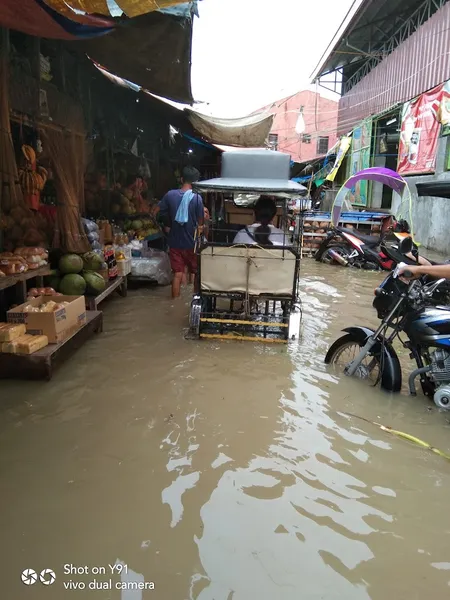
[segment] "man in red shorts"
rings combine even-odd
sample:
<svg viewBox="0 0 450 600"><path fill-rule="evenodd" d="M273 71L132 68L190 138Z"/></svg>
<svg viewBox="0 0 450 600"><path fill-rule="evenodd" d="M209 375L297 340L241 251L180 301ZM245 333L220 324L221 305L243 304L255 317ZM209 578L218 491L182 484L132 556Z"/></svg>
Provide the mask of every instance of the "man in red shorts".
<svg viewBox="0 0 450 600"><path fill-rule="evenodd" d="M187 269L192 281L197 271L197 258L194 250L195 244L195 232L204 225L204 208L202 199L199 194L192 192L192 184L199 180L200 173L193 167L184 167L182 175L182 188L169 191L158 204L157 211L163 216L167 217L170 223L170 230L168 234L169 255L174 275L172 285L172 298L180 297L182 283L184 275Z"/></svg>

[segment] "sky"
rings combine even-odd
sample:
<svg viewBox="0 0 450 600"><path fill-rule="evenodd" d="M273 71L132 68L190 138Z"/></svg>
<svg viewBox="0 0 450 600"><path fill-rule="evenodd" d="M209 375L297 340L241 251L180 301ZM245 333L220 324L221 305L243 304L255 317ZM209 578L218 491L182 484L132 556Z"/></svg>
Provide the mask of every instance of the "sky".
<svg viewBox="0 0 450 600"><path fill-rule="evenodd" d="M309 86L312 72L338 29L354 0L202 0L199 4L200 19L195 17L192 58L192 86L195 100L205 103L196 105L195 109L206 114L227 118L244 116L276 100L281 99Z"/></svg>

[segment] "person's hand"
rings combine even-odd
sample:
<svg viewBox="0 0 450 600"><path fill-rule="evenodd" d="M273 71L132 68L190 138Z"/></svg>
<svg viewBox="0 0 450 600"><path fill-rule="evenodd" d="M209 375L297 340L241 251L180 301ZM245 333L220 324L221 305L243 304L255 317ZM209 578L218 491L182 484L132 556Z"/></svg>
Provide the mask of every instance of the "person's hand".
<svg viewBox="0 0 450 600"><path fill-rule="evenodd" d="M421 276L420 269L420 268L416 266L405 265L401 267L400 267L398 271L398 275L403 282L408 282ZM408 271L408 277L404 276L405 271Z"/></svg>

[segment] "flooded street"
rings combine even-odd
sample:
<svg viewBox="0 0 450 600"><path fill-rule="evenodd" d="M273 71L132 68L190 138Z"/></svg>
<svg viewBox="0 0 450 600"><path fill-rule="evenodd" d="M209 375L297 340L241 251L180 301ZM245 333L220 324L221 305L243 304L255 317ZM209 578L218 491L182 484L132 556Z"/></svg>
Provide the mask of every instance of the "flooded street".
<svg viewBox="0 0 450 600"><path fill-rule="evenodd" d="M388 434L369 423L342 414L346 411L417 436L445 452L450 452L450 418L422 397L389 396L355 381L330 375L322 362L327 346L350 324L377 325L372 293L384 274L355 271L304 261L302 266L303 336L296 351L247 343L213 343L184 340L189 295L174 306L166 289L133 289L126 300L115 298L104 306L105 332L91 341L47 383L2 382L0 417L0 526L3 547L2 584L4 600L56 600L85 597L101 600L293 600L364 600L448 598L450 591L450 528L446 517L450 492L450 463L426 450ZM55 584L24 586L20 575L26 568L55 570ZM147 582L147 590L132 589L128 582ZM403 366L409 369L411 362L403 354ZM95 589L111 580L111 589Z"/></svg>

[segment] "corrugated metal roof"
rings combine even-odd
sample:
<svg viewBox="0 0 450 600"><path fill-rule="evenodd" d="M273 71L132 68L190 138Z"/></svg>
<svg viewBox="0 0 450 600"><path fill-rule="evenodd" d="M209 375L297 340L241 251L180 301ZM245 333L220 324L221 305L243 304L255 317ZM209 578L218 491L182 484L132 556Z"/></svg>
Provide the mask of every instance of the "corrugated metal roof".
<svg viewBox="0 0 450 600"><path fill-rule="evenodd" d="M428 90L450 79L450 4L449 2L426 22L347 93L339 102L339 120L338 125L340 132L348 132L361 120L367 116L377 114L393 105L407 101Z"/></svg>
<svg viewBox="0 0 450 600"><path fill-rule="evenodd" d="M313 75L313 79L342 67L358 66L362 59L366 59L368 54L372 53L379 43L382 43L393 34L398 27L398 23L417 8L424 0L357 0L349 11L348 19L344 21L319 63Z"/></svg>

